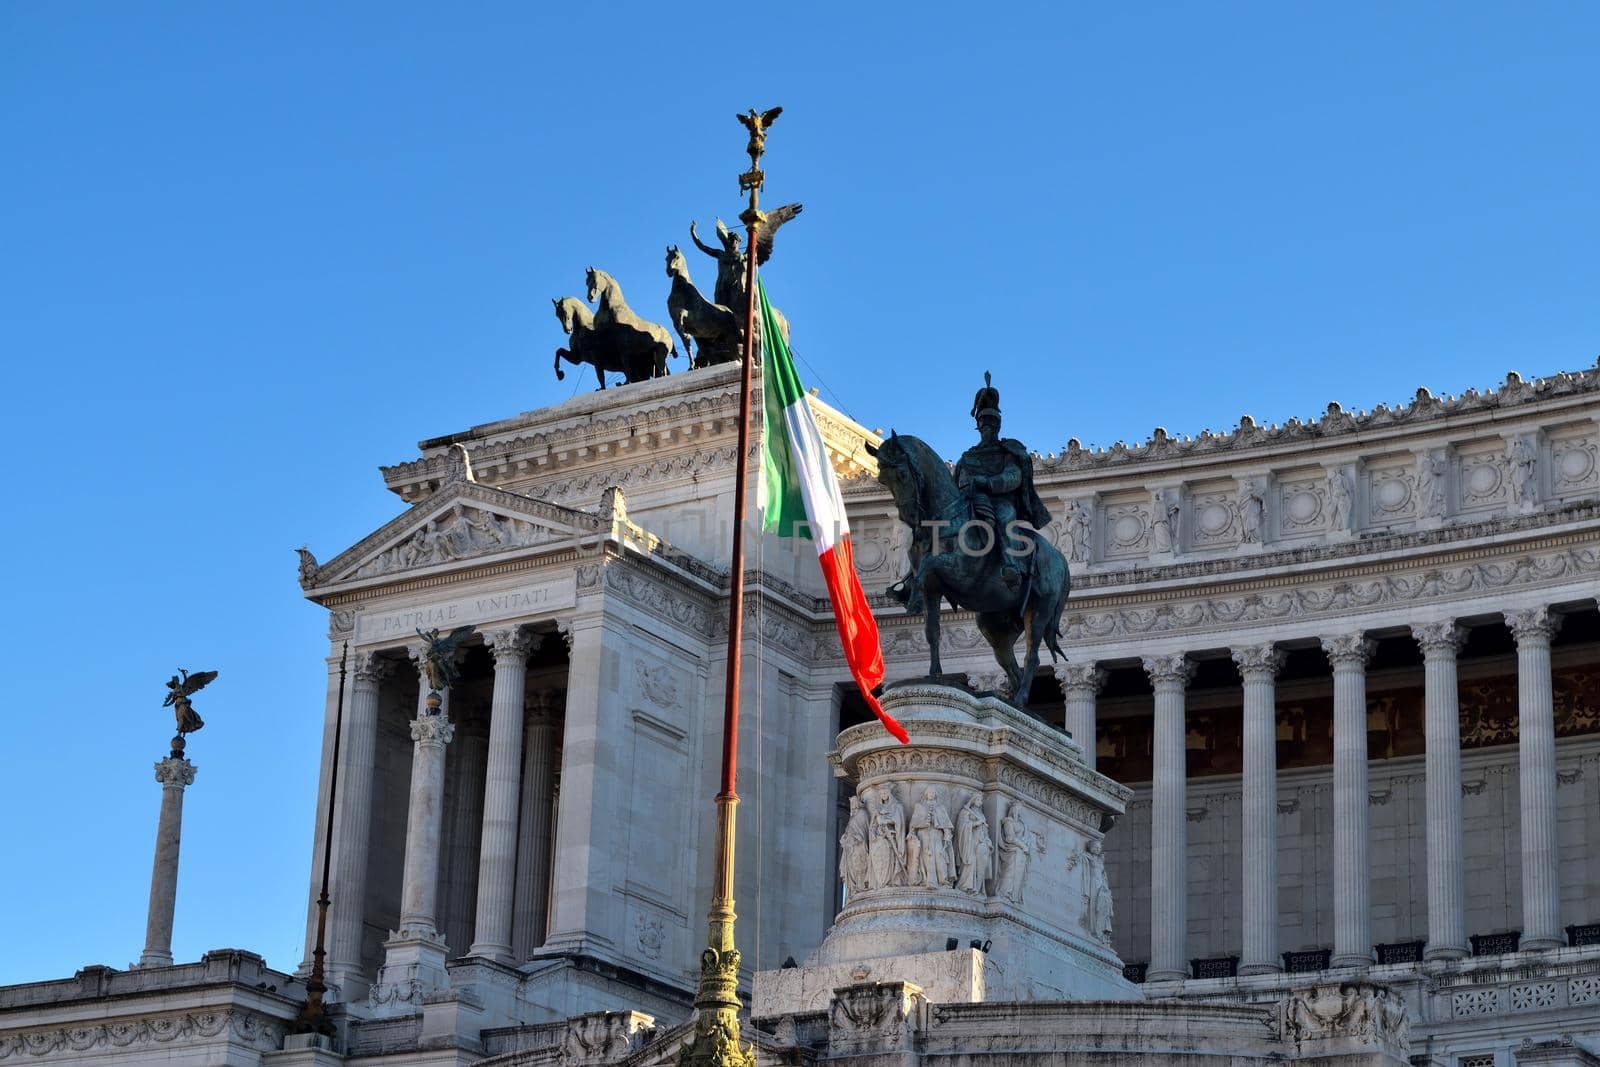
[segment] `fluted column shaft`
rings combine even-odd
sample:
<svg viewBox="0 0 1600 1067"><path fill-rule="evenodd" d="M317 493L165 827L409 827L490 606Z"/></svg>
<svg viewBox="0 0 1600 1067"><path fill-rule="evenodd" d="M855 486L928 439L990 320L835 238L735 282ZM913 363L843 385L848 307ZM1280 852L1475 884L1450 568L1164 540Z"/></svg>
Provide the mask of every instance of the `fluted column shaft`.
<svg viewBox="0 0 1600 1067"><path fill-rule="evenodd" d="M488 633L485 637L493 650L494 674L489 745L484 797L474 939L469 954L512 963L512 925L517 853L518 810L523 742L524 700L527 658L538 639L519 628Z"/></svg>
<svg viewBox="0 0 1600 1067"><path fill-rule="evenodd" d="M1451 620L1411 627L1423 651L1425 666L1425 747L1429 938L1425 956L1430 959L1460 958L1466 955L1459 715L1456 654L1467 636L1465 629Z"/></svg>
<svg viewBox="0 0 1600 1067"><path fill-rule="evenodd" d="M1151 981L1180 980L1188 977L1186 950L1186 758L1185 691L1195 669L1182 654L1145 657L1142 662L1153 683L1154 695L1151 848L1151 960L1146 977Z"/></svg>
<svg viewBox="0 0 1600 1067"><path fill-rule="evenodd" d="M1241 673L1243 685L1243 781L1242 785L1243 901L1243 945L1240 974L1272 973L1282 969L1278 951L1278 898L1275 679L1285 657L1272 643L1233 649L1232 656Z"/></svg>
<svg viewBox="0 0 1600 1067"><path fill-rule="evenodd" d="M1560 920L1559 856L1557 833L1555 745L1550 643L1560 624L1560 616L1552 617L1545 606L1504 614L1517 643L1519 711L1519 780L1521 827L1523 936L1519 947L1526 949L1556 948L1564 944Z"/></svg>
<svg viewBox="0 0 1600 1067"><path fill-rule="evenodd" d="M1367 967L1372 959L1370 928L1370 878L1367 722L1366 717L1366 667L1377 644L1358 632L1322 639L1322 646L1332 667L1334 713L1334 900L1335 924L1332 966Z"/></svg>
<svg viewBox="0 0 1600 1067"><path fill-rule="evenodd" d="M561 691L542 693L536 707L528 713L525 730L515 905L513 915L513 952L518 961L527 960L543 942L548 920L551 845L557 765L556 754L560 728Z"/></svg>
<svg viewBox="0 0 1600 1067"><path fill-rule="evenodd" d="M370 652L356 656L353 686L342 740L330 890L329 978L343 985L360 975L373 793L373 784L381 685L393 665Z"/></svg>
<svg viewBox="0 0 1600 1067"><path fill-rule="evenodd" d="M401 939L438 941L437 916L437 890L443 814L444 775L446 748L455 733L448 715L448 693L441 693L441 705L436 714L427 707L428 681L420 653L413 653L419 665L420 679L417 717L410 723L414 745L402 880L400 926L396 932Z"/></svg>
<svg viewBox="0 0 1600 1067"><path fill-rule="evenodd" d="M1094 664L1068 664L1058 669L1057 674L1063 691L1065 711L1065 725L1073 738L1081 747L1085 764L1091 769L1095 768L1096 700L1106 680L1106 672Z"/></svg>
<svg viewBox="0 0 1600 1067"><path fill-rule="evenodd" d="M180 849L184 788L193 782L196 768L186 759L170 755L155 764L155 777L162 787L162 796L155 847L148 907L146 941L139 962L140 967L169 966L174 962L171 950Z"/></svg>

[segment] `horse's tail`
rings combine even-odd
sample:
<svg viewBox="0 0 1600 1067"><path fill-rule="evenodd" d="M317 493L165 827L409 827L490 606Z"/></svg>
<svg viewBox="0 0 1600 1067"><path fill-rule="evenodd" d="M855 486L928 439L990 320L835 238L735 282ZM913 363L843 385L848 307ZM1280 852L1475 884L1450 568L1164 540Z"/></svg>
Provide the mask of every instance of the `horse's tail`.
<svg viewBox="0 0 1600 1067"><path fill-rule="evenodd" d="M1058 555L1061 560L1061 579L1059 592L1053 597L1043 631L1043 639L1051 654L1053 662L1066 656L1059 644L1060 628L1060 619L1070 594L1071 584L1070 569L1065 558ZM1040 543L1047 543L1040 537Z"/></svg>

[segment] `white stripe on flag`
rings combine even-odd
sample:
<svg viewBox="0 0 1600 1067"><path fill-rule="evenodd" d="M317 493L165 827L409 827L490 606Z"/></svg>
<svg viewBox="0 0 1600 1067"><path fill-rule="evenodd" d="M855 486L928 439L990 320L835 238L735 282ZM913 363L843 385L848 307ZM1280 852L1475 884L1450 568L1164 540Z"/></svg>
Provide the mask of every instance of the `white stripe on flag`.
<svg viewBox="0 0 1600 1067"><path fill-rule="evenodd" d="M839 538L848 532L847 517L834 473L816 423L803 395L799 400L783 409L786 431L801 484L799 484L819 556L831 549Z"/></svg>

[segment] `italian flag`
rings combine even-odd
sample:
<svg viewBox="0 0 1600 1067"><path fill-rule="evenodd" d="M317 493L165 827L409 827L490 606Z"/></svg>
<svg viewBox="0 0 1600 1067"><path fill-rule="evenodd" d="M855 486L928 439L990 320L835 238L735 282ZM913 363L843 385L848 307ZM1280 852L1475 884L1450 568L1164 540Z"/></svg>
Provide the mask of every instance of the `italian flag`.
<svg viewBox="0 0 1600 1067"><path fill-rule="evenodd" d="M846 661L864 699L888 731L903 744L910 739L901 725L884 712L874 692L882 684L885 674L878 630L855 569L846 513L836 478L791 355L779 331L762 282L758 276L757 289L761 319L763 389L763 449L761 495L765 527L783 537L807 537L815 541Z"/></svg>

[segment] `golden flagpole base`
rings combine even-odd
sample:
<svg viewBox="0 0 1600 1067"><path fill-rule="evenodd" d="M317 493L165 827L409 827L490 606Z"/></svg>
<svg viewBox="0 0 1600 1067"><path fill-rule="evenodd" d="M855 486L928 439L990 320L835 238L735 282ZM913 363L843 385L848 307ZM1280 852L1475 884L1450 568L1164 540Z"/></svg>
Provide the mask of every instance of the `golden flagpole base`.
<svg viewBox="0 0 1600 1067"><path fill-rule="evenodd" d="M694 1038L679 1054L679 1067L755 1067L754 1047L740 1042L738 984L741 955L735 944L735 918L732 881L737 796L728 792L717 796L718 818L717 866L712 903L708 915L708 943L701 955L699 983L695 999Z"/></svg>

